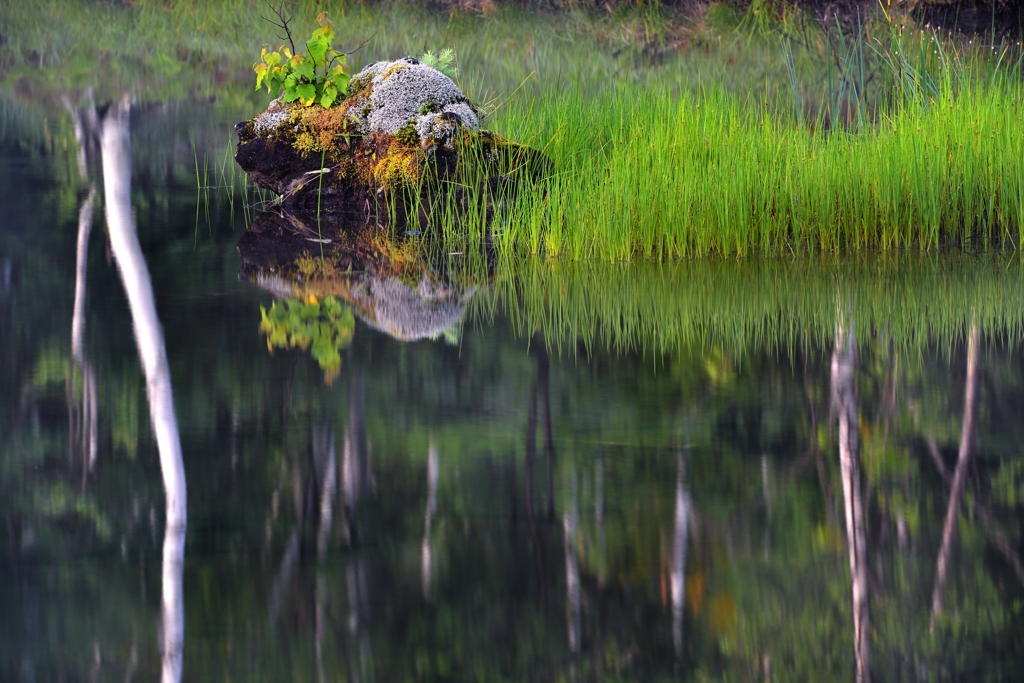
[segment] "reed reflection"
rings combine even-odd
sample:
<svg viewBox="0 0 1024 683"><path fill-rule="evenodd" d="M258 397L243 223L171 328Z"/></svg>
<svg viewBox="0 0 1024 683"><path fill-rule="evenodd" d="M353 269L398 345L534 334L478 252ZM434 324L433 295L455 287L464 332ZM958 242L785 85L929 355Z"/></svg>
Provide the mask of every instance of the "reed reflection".
<svg viewBox="0 0 1024 683"><path fill-rule="evenodd" d="M157 314L150 276L137 234L131 204L130 99L126 97L110 107L102 123L101 147L106 213L111 248L129 304L136 343L146 381L151 423L157 443L166 498L165 519L162 560L162 602L159 635L162 663L161 682L178 683L182 676L184 633L184 613L182 578L187 517L185 475L169 369L161 325Z"/></svg>

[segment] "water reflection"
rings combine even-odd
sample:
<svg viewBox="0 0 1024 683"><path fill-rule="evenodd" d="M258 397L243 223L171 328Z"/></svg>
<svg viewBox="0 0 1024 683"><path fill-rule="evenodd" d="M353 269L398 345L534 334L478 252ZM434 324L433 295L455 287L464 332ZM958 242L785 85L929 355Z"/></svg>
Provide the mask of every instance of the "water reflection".
<svg viewBox="0 0 1024 683"><path fill-rule="evenodd" d="M81 410L70 410L72 417L72 432L78 435L77 446L82 464L84 486L86 474L92 471L97 457L98 440L96 380L93 367L85 355L84 341L87 258L89 239L91 232L94 207L95 190L90 187L89 193L79 210L79 224L76 253L76 269L74 303L72 326L71 358L82 374Z"/></svg>
<svg viewBox="0 0 1024 683"><path fill-rule="evenodd" d="M838 444L846 523L846 541L852 588L853 637L856 666L856 681L865 683L870 680L870 627L868 581L868 562L864 506L861 481L859 439L858 401L853 376L856 359L856 348L853 325L848 311L844 314L841 300L831 364L832 406L838 420Z"/></svg>
<svg viewBox="0 0 1024 683"><path fill-rule="evenodd" d="M580 652L581 626L581 593L578 548L582 541L579 531L579 515L576 471L570 471L568 503L562 519L564 533L567 610L567 639L569 651L574 654Z"/></svg>
<svg viewBox="0 0 1024 683"><path fill-rule="evenodd" d="M929 628L930 632L934 630L936 618L940 615L943 609L943 595L949 567L951 550L961 497L963 493L968 464L970 460L974 426L974 417L977 387L977 377L979 334L977 324L972 322L968 343L967 362L963 420L957 462L950 488L950 495L942 533L942 542L938 555L935 584L932 595L932 613Z"/></svg>
<svg viewBox="0 0 1024 683"><path fill-rule="evenodd" d="M686 556L690 511L689 494L685 486L685 459L680 453L677 457L677 481L676 486L671 581L672 611L672 639L677 659L682 658L684 645L683 636L683 623L685 600L685 580Z"/></svg>
<svg viewBox="0 0 1024 683"><path fill-rule="evenodd" d="M0 469L0 611L0 679L361 680L1013 680L1022 662L1024 567L1020 562L1024 434L1019 262L963 256L882 256L872 261L755 261L616 266L540 262L463 279L432 265L433 288L421 296L417 261L388 272L433 315L430 334L457 319L459 345L401 343L373 295L394 286L359 279L358 258L293 231L293 255L232 249L240 233L195 234L194 184L178 196L152 178L141 155L129 205L128 108L122 101L101 118L111 262L81 203L90 195L72 154L66 155L75 191L50 204L31 193L30 207L60 206L61 245L38 219L27 237L0 226L2 353ZM278 347L269 355L254 312L278 297L321 308L331 296L352 315L331 318L338 362L331 385L306 351ZM190 459L189 580L183 580L185 455ZM146 456L146 400L163 469ZM151 509L165 486L169 510ZM96 448L84 491L80 476ZM181 409L172 409L170 374ZM847 299L837 308L836 279Z"/></svg>
<svg viewBox="0 0 1024 683"><path fill-rule="evenodd" d="M110 245L129 304L137 348L145 376L151 423L156 440L166 500L162 564L162 596L159 634L162 663L161 682L176 683L181 680L184 640L184 604L182 580L187 519L185 474L168 364L161 325L157 315L150 276L137 234L131 203L130 99L126 98L110 106L102 120L101 147L106 215Z"/></svg>
<svg viewBox="0 0 1024 683"><path fill-rule="evenodd" d="M345 302L369 327L402 341L437 340L457 341L459 327L467 307L477 290L477 285L457 282L428 258L422 244L406 240L393 241L389 233L345 233L353 229L341 215L304 220L290 213L280 211L259 213L239 241L238 248L242 261L240 276L283 298L304 301L314 298L335 297Z"/></svg>
<svg viewBox="0 0 1024 683"><path fill-rule="evenodd" d="M434 569L433 551L431 543L431 535L434 519L437 512L437 492L439 477L439 457L437 448L432 442L429 447L427 465L427 487L428 487L422 547L422 579L424 599L430 600L432 596Z"/></svg>

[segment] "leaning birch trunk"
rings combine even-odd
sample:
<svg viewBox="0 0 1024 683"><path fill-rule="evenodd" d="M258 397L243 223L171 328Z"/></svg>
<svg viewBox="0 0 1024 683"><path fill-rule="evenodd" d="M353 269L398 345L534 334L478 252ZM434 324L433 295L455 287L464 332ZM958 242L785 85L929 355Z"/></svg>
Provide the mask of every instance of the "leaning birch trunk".
<svg viewBox="0 0 1024 683"><path fill-rule="evenodd" d="M835 347L831 363L831 382L833 409L838 414L838 434L852 589L852 606L856 667L856 680L860 683L870 681L869 636L869 605L865 527L860 475L857 403L852 374L856 351L852 320L845 320L841 307L838 313Z"/></svg>
<svg viewBox="0 0 1024 683"><path fill-rule="evenodd" d="M171 381L161 325L157 315L151 281L138 238L131 207L131 156L129 136L129 101L125 99L111 107L102 125L101 148L107 222L111 247L129 303L137 346L146 381L151 422L157 443L166 498L166 527L163 547L160 646L162 657L162 682L178 683L181 679L184 627L182 576L186 522L186 483L179 435L174 408Z"/></svg>
<svg viewBox="0 0 1024 683"><path fill-rule="evenodd" d="M963 421L957 463L951 486L949 502L943 527L942 542L937 561L937 572L932 598L932 612L930 620L929 631L933 630L937 618L943 610L943 592L948 570L948 564L955 533L955 527L959 504L963 491L970 454L970 443L973 433L973 422L977 377L977 362L979 339L979 331L976 321L972 321L968 345L967 372Z"/></svg>

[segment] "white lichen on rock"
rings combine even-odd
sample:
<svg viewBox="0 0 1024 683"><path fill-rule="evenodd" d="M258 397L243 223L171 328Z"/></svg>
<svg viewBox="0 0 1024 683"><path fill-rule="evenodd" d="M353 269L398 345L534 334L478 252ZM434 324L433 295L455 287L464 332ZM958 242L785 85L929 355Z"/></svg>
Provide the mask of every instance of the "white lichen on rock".
<svg viewBox="0 0 1024 683"><path fill-rule="evenodd" d="M289 119L290 115L289 109L278 99L274 99L270 103L266 111L256 116L252 121L254 132L258 135L270 135L274 133L280 125Z"/></svg>
<svg viewBox="0 0 1024 683"><path fill-rule="evenodd" d="M460 126L467 130L474 131L480 128L480 116L451 78L442 73L411 58L377 62L367 67L353 77L349 90L368 91L365 101L354 100L350 103L349 114L357 116L364 133L376 132L394 134L406 126L413 124L421 141L432 139L436 142L442 142L450 138L456 127Z"/></svg>

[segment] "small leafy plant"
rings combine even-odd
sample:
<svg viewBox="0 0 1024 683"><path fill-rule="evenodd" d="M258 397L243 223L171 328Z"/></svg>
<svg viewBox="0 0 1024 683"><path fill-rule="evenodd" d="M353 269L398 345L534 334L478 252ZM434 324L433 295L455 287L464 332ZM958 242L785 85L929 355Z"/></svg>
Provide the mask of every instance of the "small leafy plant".
<svg viewBox="0 0 1024 683"><path fill-rule="evenodd" d="M419 57L420 62L443 73L453 80L458 76L459 72L456 63L456 58L454 48L443 48L436 56L433 52L428 51Z"/></svg>
<svg viewBox="0 0 1024 683"><path fill-rule="evenodd" d="M298 100L307 107L317 102L326 109L345 94L350 76L347 64L347 56L331 47L334 34L333 23L323 11L316 17L320 27L314 30L305 44L307 54L300 53L283 45L276 51L270 52L265 45L261 53L261 61L256 63L253 68L256 73L256 89L266 86L268 92L275 96L283 90L283 102L291 102ZM290 43L291 34L286 21L281 17Z"/></svg>
<svg viewBox="0 0 1024 683"><path fill-rule="evenodd" d="M341 363L340 350L351 342L354 332L354 317L350 309L344 306L334 296L326 296L321 302L311 295L304 301L290 299L273 303L269 310L261 306L261 318L260 329L267 337L268 352L278 348L288 349L297 347L303 350L310 349L313 356L325 374L325 379L329 384L340 370Z"/></svg>

